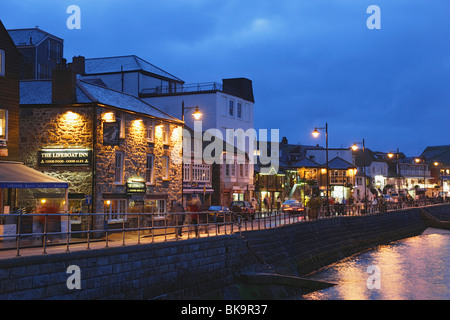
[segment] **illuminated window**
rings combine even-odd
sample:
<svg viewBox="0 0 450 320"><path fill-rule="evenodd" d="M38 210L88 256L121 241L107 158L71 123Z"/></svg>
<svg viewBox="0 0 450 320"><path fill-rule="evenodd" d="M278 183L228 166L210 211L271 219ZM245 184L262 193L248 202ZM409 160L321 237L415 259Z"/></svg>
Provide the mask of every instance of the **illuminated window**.
<svg viewBox="0 0 450 320"><path fill-rule="evenodd" d="M169 138L170 128L169 124L165 124L164 126L163 124L163 137L162 135L163 140L163 144L169 144Z"/></svg>
<svg viewBox="0 0 450 320"><path fill-rule="evenodd" d="M0 110L0 140L7 140L7 125L8 121L7 117L8 113L7 110L1 109Z"/></svg>
<svg viewBox="0 0 450 320"><path fill-rule="evenodd" d="M0 76L5 76L5 51L0 49Z"/></svg>
<svg viewBox="0 0 450 320"><path fill-rule="evenodd" d="M116 116L116 121L119 122L119 127L120 131L119 136L120 139L124 139L125 137L125 116L122 114L118 114L120 115Z"/></svg>
<svg viewBox="0 0 450 320"><path fill-rule="evenodd" d="M107 220L110 221L114 221L121 220L125 217L126 220L126 214L125 216L122 214L127 213L127 200L125 199L115 199L113 200L104 200L104 211L107 215Z"/></svg>
<svg viewBox="0 0 450 320"><path fill-rule="evenodd" d="M123 171L124 161L124 157L122 152L116 152L115 157L115 183L120 184L124 183L123 182Z"/></svg>
<svg viewBox="0 0 450 320"><path fill-rule="evenodd" d="M154 138L155 132L154 128L155 128L153 121L148 121L147 124L147 142L154 142Z"/></svg>
<svg viewBox="0 0 450 320"><path fill-rule="evenodd" d="M153 174L154 158L153 154L147 154L146 173L146 183L151 184L153 184Z"/></svg>
<svg viewBox="0 0 450 320"><path fill-rule="evenodd" d="M161 175L162 173L162 179L167 180L169 179L169 158L168 156L164 156L161 158L162 162L162 170Z"/></svg>

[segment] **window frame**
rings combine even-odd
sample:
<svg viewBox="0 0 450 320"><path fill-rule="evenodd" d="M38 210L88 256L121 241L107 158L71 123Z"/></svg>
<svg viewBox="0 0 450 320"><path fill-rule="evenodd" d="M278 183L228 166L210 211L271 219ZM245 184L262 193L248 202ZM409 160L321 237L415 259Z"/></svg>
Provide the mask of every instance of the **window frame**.
<svg viewBox="0 0 450 320"><path fill-rule="evenodd" d="M115 161L114 165L115 165L114 169L115 169L114 179L114 183L117 184L122 185L124 180L123 178L124 168L124 153L122 152L117 151L116 153L115 151ZM118 156L120 156L120 165L122 166L117 166L118 162ZM118 178L119 175L119 180Z"/></svg>
<svg viewBox="0 0 450 320"><path fill-rule="evenodd" d="M169 161L169 157L167 156L162 156L161 159L161 174L162 180L169 180Z"/></svg>
<svg viewBox="0 0 450 320"><path fill-rule="evenodd" d="M145 169L146 175L145 177L147 186L148 185L153 185L154 183L154 154L147 154L146 157L146 167ZM151 159L151 160L149 163L149 159ZM151 166L148 165L151 164Z"/></svg>
<svg viewBox="0 0 450 320"><path fill-rule="evenodd" d="M5 109L0 108L0 112L3 111L5 112L5 130L4 137L3 139L0 135L0 141L8 141L8 111L9 110ZM0 116L0 120L1 122L1 118Z"/></svg>

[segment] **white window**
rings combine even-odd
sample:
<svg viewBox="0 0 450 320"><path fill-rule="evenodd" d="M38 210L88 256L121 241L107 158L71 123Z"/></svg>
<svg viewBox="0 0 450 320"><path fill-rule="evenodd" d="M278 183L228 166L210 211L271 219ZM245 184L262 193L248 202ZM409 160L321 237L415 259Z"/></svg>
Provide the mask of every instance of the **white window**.
<svg viewBox="0 0 450 320"><path fill-rule="evenodd" d="M232 177L236 176L236 164L231 164L231 176L234 176Z"/></svg>
<svg viewBox="0 0 450 320"><path fill-rule="evenodd" d="M0 109L0 140L7 140L8 136L7 137L8 129L7 131L8 123L8 111L3 109Z"/></svg>
<svg viewBox="0 0 450 320"><path fill-rule="evenodd" d="M183 180L186 181L190 181L191 179L191 175L190 164L184 164L184 175Z"/></svg>
<svg viewBox="0 0 450 320"><path fill-rule="evenodd" d="M154 162L154 158L153 154L147 154L146 169L146 183L149 184L153 184L153 172Z"/></svg>
<svg viewBox="0 0 450 320"><path fill-rule="evenodd" d="M120 114L116 117L116 121L119 122L119 127L120 131L119 136L120 139L124 139L125 137L125 116L124 114Z"/></svg>
<svg viewBox="0 0 450 320"><path fill-rule="evenodd" d="M127 216L122 214L127 213L127 199L115 199L113 200L104 200L104 211L107 215L107 220L111 222L111 221L115 221L122 220L125 216L125 220Z"/></svg>
<svg viewBox="0 0 450 320"><path fill-rule="evenodd" d="M204 165L194 164L193 167L192 171L193 181L198 182L206 182L210 181L210 166L208 165Z"/></svg>
<svg viewBox="0 0 450 320"><path fill-rule="evenodd" d="M154 200L145 200L144 211L146 213L165 213L166 211L166 200L164 199L158 199Z"/></svg>
<svg viewBox="0 0 450 320"><path fill-rule="evenodd" d="M5 51L0 49L0 76L5 76Z"/></svg>
<svg viewBox="0 0 450 320"><path fill-rule="evenodd" d="M147 124L147 142L154 142L154 125L153 121L148 121Z"/></svg>
<svg viewBox="0 0 450 320"><path fill-rule="evenodd" d="M167 144L169 144L169 140L170 128L169 124L165 124L164 126L163 124L163 144L169 145Z"/></svg>
<svg viewBox="0 0 450 320"><path fill-rule="evenodd" d="M169 178L169 157L167 156L163 156L162 158L161 156L162 164L162 170L161 172L163 181L164 180L168 180Z"/></svg>
<svg viewBox="0 0 450 320"><path fill-rule="evenodd" d="M118 184L122 184L123 182L123 174L124 160L123 153L121 152L116 152L115 157L115 183Z"/></svg>

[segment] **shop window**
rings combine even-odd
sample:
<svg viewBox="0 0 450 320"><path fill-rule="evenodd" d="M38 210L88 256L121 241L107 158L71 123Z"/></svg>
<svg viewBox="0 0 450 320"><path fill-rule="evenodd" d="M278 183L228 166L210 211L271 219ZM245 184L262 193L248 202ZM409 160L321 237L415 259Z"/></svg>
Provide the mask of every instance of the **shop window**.
<svg viewBox="0 0 450 320"><path fill-rule="evenodd" d="M116 152L115 157L115 183L118 184L122 184L123 182L123 171L124 161L124 157L122 152Z"/></svg>
<svg viewBox="0 0 450 320"><path fill-rule="evenodd" d="M144 212L147 213L165 213L166 211L166 200L164 199L157 199L155 200L145 200L144 205Z"/></svg>
<svg viewBox="0 0 450 320"><path fill-rule="evenodd" d="M115 199L113 200L104 200L104 212L106 216L107 221L111 222L112 221L117 221L121 220L125 217L126 220L126 215L122 215L126 213L127 213L127 199Z"/></svg>
<svg viewBox="0 0 450 320"><path fill-rule="evenodd" d="M0 49L0 76L5 76L5 51Z"/></svg>
<svg viewBox="0 0 450 320"><path fill-rule="evenodd" d="M8 120L7 118L8 114L7 110L1 109L0 110L0 140L7 140L7 126Z"/></svg>
<svg viewBox="0 0 450 320"><path fill-rule="evenodd" d="M146 172L146 183L149 184L153 184L153 174L154 160L154 156L153 154L149 154L147 155Z"/></svg>

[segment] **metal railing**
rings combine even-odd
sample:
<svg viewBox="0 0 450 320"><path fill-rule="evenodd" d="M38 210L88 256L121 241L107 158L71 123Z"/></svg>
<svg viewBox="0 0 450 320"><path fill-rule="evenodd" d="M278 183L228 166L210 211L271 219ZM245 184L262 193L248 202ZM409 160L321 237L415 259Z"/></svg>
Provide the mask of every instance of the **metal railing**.
<svg viewBox="0 0 450 320"><path fill-rule="evenodd" d="M166 85L164 86L159 86L151 88L146 88L141 90L140 94L145 95L160 95L167 94L186 93L190 93L210 91L223 91L223 85L219 83L213 82L208 82L206 83L184 84L185 85L171 86Z"/></svg>
<svg viewBox="0 0 450 320"><path fill-rule="evenodd" d="M86 249L91 249L94 242L102 247L108 247L113 243L120 246L167 241L175 241L197 237L205 237L234 234L244 231L263 230L318 219L332 218L338 216L354 216L394 211L414 207L442 203L443 201L418 201L395 203L371 204L366 208L362 205L330 205L330 215L327 208L323 207L316 211L312 210L298 213L284 212L280 210L257 212L249 216L232 212L218 215L211 212L185 213L126 213L118 214L119 219L107 220L109 214L97 213L81 213L73 214L63 213L33 214L17 213L0 215L0 220L3 232L0 236L0 250L16 250L16 256L20 256L20 250L31 248L41 248L43 254L47 253L49 246L65 246L67 251L76 246L82 246Z"/></svg>

